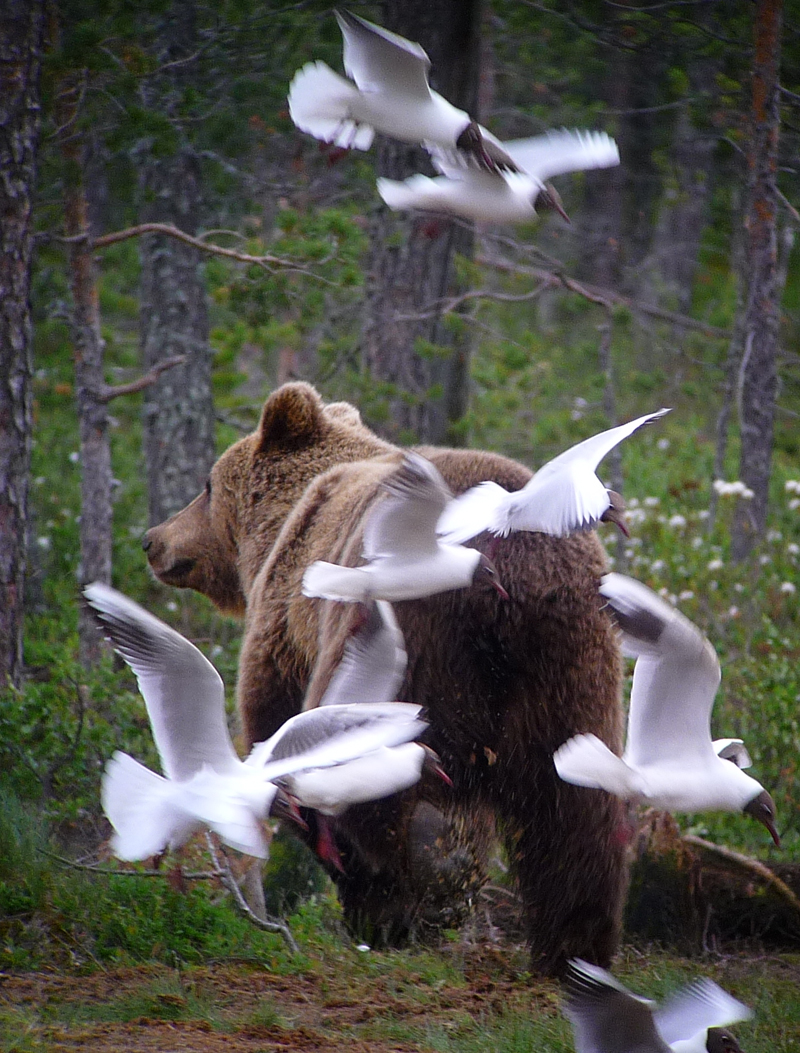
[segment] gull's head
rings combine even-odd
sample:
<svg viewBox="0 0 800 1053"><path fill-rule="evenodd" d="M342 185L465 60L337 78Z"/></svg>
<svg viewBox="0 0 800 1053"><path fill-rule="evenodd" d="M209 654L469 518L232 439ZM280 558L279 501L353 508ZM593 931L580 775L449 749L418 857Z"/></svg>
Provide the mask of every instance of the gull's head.
<svg viewBox="0 0 800 1053"><path fill-rule="evenodd" d="M706 1046L707 1053L743 1053L743 1052L737 1040L727 1028L719 1027L711 1027L707 1029Z"/></svg>
<svg viewBox="0 0 800 1053"><path fill-rule="evenodd" d="M767 791L762 789L747 803L743 809L744 814L748 815L760 822L767 828L776 846L780 848L780 838L776 826L776 811L774 802L771 796Z"/></svg>
<svg viewBox="0 0 800 1053"><path fill-rule="evenodd" d="M599 519L603 522L609 522L614 524L618 527L625 537L630 537L630 535L625 517L625 503L623 497L617 492L612 490L608 490L609 506Z"/></svg>
<svg viewBox="0 0 800 1053"><path fill-rule="evenodd" d="M562 200L559 193L552 184L548 183L538 190L533 202L539 210L543 210L556 211L566 222L571 223L570 219L563 207Z"/></svg>
<svg viewBox="0 0 800 1053"><path fill-rule="evenodd" d="M289 820L307 832L308 827L299 809L299 802L294 796L282 788L276 787L277 792L273 800L269 813L271 817L284 820Z"/></svg>
<svg viewBox="0 0 800 1053"><path fill-rule="evenodd" d="M509 596L507 592L500 582L498 573L496 568L492 561L485 555L481 553L479 561L476 565L472 581L473 585L483 582L489 583L498 593L503 599L508 600Z"/></svg>

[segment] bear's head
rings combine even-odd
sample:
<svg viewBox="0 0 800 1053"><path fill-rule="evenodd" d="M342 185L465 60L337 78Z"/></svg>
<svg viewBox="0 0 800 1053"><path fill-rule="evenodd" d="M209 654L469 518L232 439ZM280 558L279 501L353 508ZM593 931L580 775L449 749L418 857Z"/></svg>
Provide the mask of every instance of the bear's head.
<svg viewBox="0 0 800 1053"><path fill-rule="evenodd" d="M232 445L214 464L204 490L183 510L146 532L143 543L152 570L161 582L181 588L191 588L208 596L221 610L242 615L252 581L269 553L286 518L313 478L335 465L381 455L392 449L363 424L357 409L347 403L324 404L313 387L300 382L283 385L266 400L257 430Z"/></svg>

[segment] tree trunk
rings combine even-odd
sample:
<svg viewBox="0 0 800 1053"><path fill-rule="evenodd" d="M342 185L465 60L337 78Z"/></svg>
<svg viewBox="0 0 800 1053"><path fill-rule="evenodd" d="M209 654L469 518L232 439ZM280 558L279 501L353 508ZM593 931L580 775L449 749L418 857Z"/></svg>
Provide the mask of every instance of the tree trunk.
<svg viewBox="0 0 800 1053"><path fill-rule="evenodd" d="M166 358L185 354L186 363L164 373L146 392L143 407L144 444L148 483L149 523L154 526L184 507L202 488L215 458L214 415L211 382L211 357L203 263L198 251L171 238L147 236L140 243L141 262L140 337L145 373ZM170 67L142 90L146 107L159 110L169 118L177 141L150 140L140 151L141 220L145 222L168 222L193 235L198 229L202 198L200 165L181 124L180 103L195 71L191 63L183 63L197 47L195 0L180 0L168 7L159 31L159 60Z"/></svg>
<svg viewBox="0 0 800 1053"><path fill-rule="evenodd" d="M143 238L139 249L142 263L140 328L143 363L146 373L166 357L187 355L186 363L161 374L157 382L146 389L143 407L143 425L148 484L149 524L156 525L182 508L202 489L215 458L211 363L203 265L196 250L171 238L150 235ZM196 234L200 197L199 165L187 150L169 158L148 157L141 178L149 199L142 210L142 221L172 223L191 234Z"/></svg>
<svg viewBox="0 0 800 1053"><path fill-rule="evenodd" d="M468 390L469 337L466 325L448 328L443 321L440 301L461 291L453 263L457 254L472 257L474 237L471 225L437 217L409 218L381 207L376 213L371 228L371 253L365 284L365 316L362 352L364 365L389 405L389 420L373 422L394 440L439 443L458 440L451 427L466 411ZM476 116L479 68L480 0L384 0L382 25L422 44L431 57L431 85L455 105ZM378 147L378 173L398 180L420 170L430 171L429 162L420 148L383 140Z"/></svg>
<svg viewBox="0 0 800 1053"><path fill-rule="evenodd" d="M758 0L755 18L755 47L750 145L748 158L749 198L746 221L747 269L750 279L745 317L745 349L739 375L738 395L741 445L739 478L754 492L752 501L738 501L732 529L732 557L739 562L747 557L765 526L771 465L775 403L777 387L777 361L780 293L777 281L777 180L779 121L779 74L782 9L782 0Z"/></svg>
<svg viewBox="0 0 800 1053"><path fill-rule="evenodd" d="M31 327L29 293L32 240L31 213L40 120L39 77L45 30L45 4L39 0L8 0L0 40L0 256L0 687L20 685L23 658L22 641L23 599L25 574L32 419L31 382Z"/></svg>
<svg viewBox="0 0 800 1053"><path fill-rule="evenodd" d="M81 465L80 584L101 581L110 584L112 552L112 511L111 496L112 478L107 405L103 398L105 386L103 364L104 343L101 333L99 303L83 169L84 142L79 132L74 131L76 110L80 95L77 85L63 87L59 103L60 124L70 128L61 145L66 171L64 198L64 222L67 236L79 239L70 244L69 252L72 307L71 325L74 347L76 393L79 421ZM101 653L101 642L92 617L81 607L79 624L80 656L85 666L97 663Z"/></svg>

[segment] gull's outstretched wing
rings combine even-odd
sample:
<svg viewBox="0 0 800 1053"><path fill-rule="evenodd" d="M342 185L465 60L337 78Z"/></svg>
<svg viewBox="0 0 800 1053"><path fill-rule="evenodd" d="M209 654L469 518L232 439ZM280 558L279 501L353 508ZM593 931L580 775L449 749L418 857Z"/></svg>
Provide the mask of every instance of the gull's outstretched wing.
<svg viewBox="0 0 800 1053"><path fill-rule="evenodd" d="M619 152L615 141L604 132L597 132L561 129L551 131L541 136L504 142L503 147L519 168L535 179L543 182L554 176L570 172L615 166L620 163Z"/></svg>
<svg viewBox="0 0 800 1053"><path fill-rule="evenodd" d="M367 620L346 643L344 653L319 704L325 706L352 703L386 703L396 700L405 672L407 657L403 637L390 603L381 600L370 602L367 608Z"/></svg>
<svg viewBox="0 0 800 1053"><path fill-rule="evenodd" d="M188 779L206 765L219 772L235 771L241 763L233 748L226 723L223 683L216 669L194 645L163 622L111 587L95 581L84 589L85 596L113 647L133 670L146 704L156 744L166 777L180 781Z"/></svg>
<svg viewBox="0 0 800 1053"><path fill-rule="evenodd" d="M362 91L396 94L400 99L426 101L431 99L427 76L431 64L427 54L421 46L347 11L339 10L335 14L343 36L343 61L345 70Z"/></svg>
<svg viewBox="0 0 800 1053"><path fill-rule="evenodd" d="M409 451L396 471L385 480L383 486L387 496L378 503L370 514L364 532L364 556L369 559L407 554L411 560L417 555L434 553L437 549L436 524L451 494L435 465L420 455Z"/></svg>

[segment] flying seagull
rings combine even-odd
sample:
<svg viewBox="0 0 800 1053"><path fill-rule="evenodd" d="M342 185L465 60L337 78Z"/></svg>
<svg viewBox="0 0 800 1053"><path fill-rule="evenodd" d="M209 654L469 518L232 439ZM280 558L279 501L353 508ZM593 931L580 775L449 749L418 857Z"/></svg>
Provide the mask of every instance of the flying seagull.
<svg viewBox="0 0 800 1053"><path fill-rule="evenodd" d="M726 758L727 744L718 742L719 756L709 734L711 711L721 677L719 661L712 645L694 624L644 584L614 572L603 577L600 590L621 630L623 654L636 658L629 709L627 740L623 758L616 757L595 735L585 734L572 738L557 750L553 759L558 774L563 780L577 785L604 789L624 799L644 802L662 810L682 812L742 811L764 824L779 847L774 803L767 791L735 762Z"/></svg>
<svg viewBox="0 0 800 1053"><path fill-rule="evenodd" d="M658 1009L652 1001L634 995L605 970L575 958L568 964L564 1012L573 1025L577 1053L742 1053L739 1044L724 1025L748 1019L753 1015L749 1008L735 999L711 980L702 978L683 988Z"/></svg>
<svg viewBox="0 0 800 1053"><path fill-rule="evenodd" d="M126 754L117 751L108 763L102 782L103 807L115 830L111 846L119 858L130 860L146 858L182 844L198 829L209 825L226 843L250 855L265 857L267 848L260 822L278 802L298 819L296 805L275 782L304 768L330 768L379 749L401 745L418 737L428 725L420 718L421 706L402 703L332 705L299 714L289 719L267 742L255 745L246 761L241 761L232 746L225 717L223 682L213 666L192 643L122 594L99 582L85 588L84 594L112 645L135 673L148 713L165 776L157 775Z"/></svg>
<svg viewBox="0 0 800 1053"><path fill-rule="evenodd" d="M407 452L400 466L382 485L386 495L371 511L365 528L363 553L367 565L354 568L318 561L309 566L303 577L303 591L306 596L353 602L381 599L391 601L414 599L468 586L486 579L506 599L507 594L498 581L494 565L480 551L436 539L436 524L448 501L452 496L436 467L419 453Z"/></svg>
<svg viewBox="0 0 800 1053"><path fill-rule="evenodd" d="M366 604L366 616L357 630L346 642L343 656L332 677L319 704L323 706L335 704L373 702L382 703L396 700L405 674L407 658L403 636L395 617L391 604L382 599Z"/></svg>
<svg viewBox="0 0 800 1053"><path fill-rule="evenodd" d="M596 473L597 466L614 447L644 424L659 418L670 410L662 409L625 424L600 433L576 445L545 464L521 490L510 493L493 481L482 482L450 502L437 523L437 531L444 541L453 544L464 542L486 530L503 537L514 531L534 531L561 537L574 531L591 529L601 518L615 522L627 533L622 513L620 496L603 485Z"/></svg>
<svg viewBox="0 0 800 1053"><path fill-rule="evenodd" d="M469 158L471 163L488 170L515 170L516 165L494 136L472 119L468 113L454 106L428 86L430 59L421 46L347 11L341 10L335 13L343 36L343 64L349 80L340 76L320 61L307 64L296 73L291 83L288 98L289 113L296 126L317 138L346 148L369 149L376 131L401 141L441 147Z"/></svg>
<svg viewBox="0 0 800 1053"><path fill-rule="evenodd" d="M530 221L536 216L536 209L556 211L569 222L557 191L548 180L553 176L569 172L615 166L619 163L619 153L615 142L606 133L562 129L528 139L505 142L501 147L515 161L515 168L489 170L462 164L458 156L435 147L431 148L433 164L441 174L433 178L418 173L402 181L379 178L376 186L382 199L391 209L431 211L459 216L475 222L514 223Z"/></svg>

